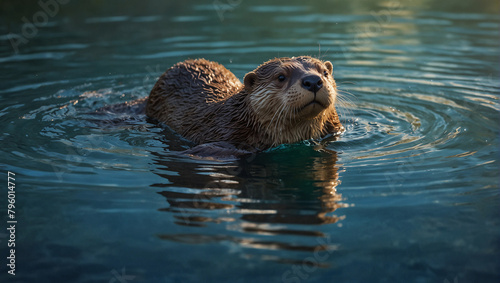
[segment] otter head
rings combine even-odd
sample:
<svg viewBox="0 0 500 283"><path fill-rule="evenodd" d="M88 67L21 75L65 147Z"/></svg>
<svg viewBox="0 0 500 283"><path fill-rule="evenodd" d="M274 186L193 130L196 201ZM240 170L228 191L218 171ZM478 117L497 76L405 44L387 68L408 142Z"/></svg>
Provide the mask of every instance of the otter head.
<svg viewBox="0 0 500 283"><path fill-rule="evenodd" d="M292 143L307 139L319 137L323 131L326 122L332 115L336 115L334 104L336 100L337 90L333 75L333 67L331 62L317 59L307 56L288 58L276 58L265 63L246 75L244 79L244 85L252 108L259 122L261 127L268 136L272 137L272 143L275 145L283 143Z"/></svg>

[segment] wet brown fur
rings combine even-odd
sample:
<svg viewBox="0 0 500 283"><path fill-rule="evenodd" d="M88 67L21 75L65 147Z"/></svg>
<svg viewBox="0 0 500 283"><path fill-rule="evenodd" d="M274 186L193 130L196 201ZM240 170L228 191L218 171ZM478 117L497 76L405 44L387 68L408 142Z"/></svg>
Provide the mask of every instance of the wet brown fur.
<svg viewBox="0 0 500 283"><path fill-rule="evenodd" d="M250 146L261 150L286 143L292 143L313 138L319 138L329 133L336 133L343 130L335 108L335 102L337 93L332 64L307 56L288 58L277 58L264 63L244 77L244 85L230 71L220 64L203 59L189 60L178 63L166 71L159 79L153 88L147 101L146 110L147 115L167 125L186 138L198 144L225 141L240 147ZM301 87L302 78L310 74L322 77L323 86L316 94ZM280 81L280 75L285 76L285 81ZM309 103L315 99L319 103Z"/></svg>

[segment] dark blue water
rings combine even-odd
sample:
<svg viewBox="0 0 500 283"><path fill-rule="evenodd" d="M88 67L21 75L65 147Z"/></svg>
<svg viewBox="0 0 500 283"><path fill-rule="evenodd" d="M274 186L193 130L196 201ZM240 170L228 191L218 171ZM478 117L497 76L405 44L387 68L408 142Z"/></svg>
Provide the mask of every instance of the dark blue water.
<svg viewBox="0 0 500 283"><path fill-rule="evenodd" d="M0 125L2 190L1 195L0 266L2 282L500 282L499 110L500 6L496 1L314 1L191 1L187 4L152 1L72 1L44 7L29 1L6 1L0 3ZM269 58L308 55L332 61L341 95L338 107L346 131L338 141L308 141L283 146L236 161L222 162L196 159L177 154L192 144L174 133L129 113L100 115L94 113L99 107L146 97L159 75L172 64L185 59L202 57L222 63L240 78ZM15 173L15 277L7 273L11 234L8 221L8 172Z"/></svg>

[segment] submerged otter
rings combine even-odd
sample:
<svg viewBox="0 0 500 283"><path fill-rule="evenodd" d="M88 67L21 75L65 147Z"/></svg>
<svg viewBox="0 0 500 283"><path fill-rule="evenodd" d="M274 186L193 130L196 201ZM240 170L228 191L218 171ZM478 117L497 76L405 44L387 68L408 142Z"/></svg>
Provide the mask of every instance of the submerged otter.
<svg viewBox="0 0 500 283"><path fill-rule="evenodd" d="M203 144L205 149L222 148L262 150L282 144L298 142L304 140L318 138L330 133L340 133L343 129L335 108L337 92L332 63L307 56L288 58L277 58L264 63L244 77L243 85L233 73L220 64L203 59L189 60L178 63L166 71L158 80L152 90L146 104L146 115L165 124L184 137L198 144Z"/></svg>

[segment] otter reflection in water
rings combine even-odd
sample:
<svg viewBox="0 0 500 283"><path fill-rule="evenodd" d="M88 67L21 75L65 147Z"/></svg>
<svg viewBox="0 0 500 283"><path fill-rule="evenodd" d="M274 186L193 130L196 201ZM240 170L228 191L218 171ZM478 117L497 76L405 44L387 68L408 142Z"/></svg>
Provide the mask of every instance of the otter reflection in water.
<svg viewBox="0 0 500 283"><path fill-rule="evenodd" d="M161 169L156 173L169 181L153 186L163 188L160 194L166 198L168 206L160 210L173 214L176 224L201 228L194 233L170 234L166 233L158 236L162 239L194 244L220 242L231 242L242 248L268 250L269 254L261 258L294 263L297 260L275 255L271 250L281 250L314 252L320 250L331 251L334 247L324 230L331 231L332 228L323 229L319 224L334 224L343 218L333 214L337 209L346 205L341 203L341 195L337 193L336 187L339 183L335 152L318 152L309 147L293 150L294 154L290 154L290 149L254 155L250 163L247 159L231 162L216 162L203 160L195 162L175 157L157 154L156 162ZM311 241L311 237L315 237L318 241Z"/></svg>

